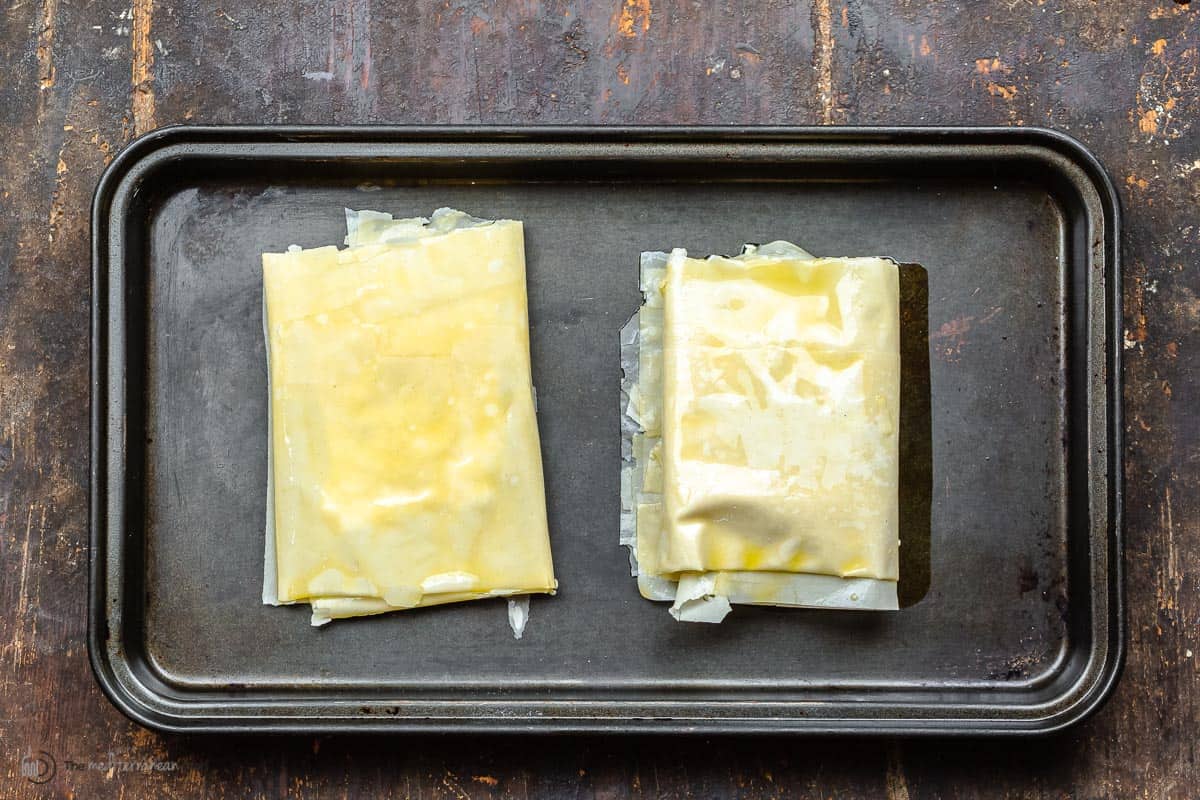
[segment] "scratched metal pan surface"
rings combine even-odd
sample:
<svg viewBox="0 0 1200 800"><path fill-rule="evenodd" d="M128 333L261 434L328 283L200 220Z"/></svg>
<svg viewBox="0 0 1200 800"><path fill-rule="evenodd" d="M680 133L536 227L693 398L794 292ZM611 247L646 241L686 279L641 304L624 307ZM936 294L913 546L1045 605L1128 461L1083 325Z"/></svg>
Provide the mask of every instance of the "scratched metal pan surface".
<svg viewBox="0 0 1200 800"><path fill-rule="evenodd" d="M1061 729L1094 711L1114 686L1122 663L1119 206L1105 171L1079 143L1054 132L1027 129L191 128L154 131L119 154L101 180L94 199L93 388L90 653L98 680L114 703L145 726L176 731L402 731L966 734L1030 734ZM559 595L533 598L531 622L520 642L509 632L503 601L462 604L310 627L306 607L266 607L260 603L267 454L267 405L259 252L340 242L345 206L419 216L443 205L525 222L533 366ZM682 245L693 253L724 253L782 237L821 255L887 255L907 264L902 272L902 610L891 614L738 607L721 626L682 624L639 595L618 539L620 450L618 330L639 306L639 252Z"/></svg>

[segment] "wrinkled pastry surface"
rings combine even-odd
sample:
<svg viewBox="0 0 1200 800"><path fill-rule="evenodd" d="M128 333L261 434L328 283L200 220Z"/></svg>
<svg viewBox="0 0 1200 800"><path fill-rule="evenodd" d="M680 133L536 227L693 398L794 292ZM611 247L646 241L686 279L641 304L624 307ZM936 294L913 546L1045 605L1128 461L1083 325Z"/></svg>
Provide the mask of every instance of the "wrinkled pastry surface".
<svg viewBox="0 0 1200 800"><path fill-rule="evenodd" d="M653 561L662 575L711 571L801 572L897 580L899 360L898 339L898 272L894 262L875 258L804 258L754 257L693 259L676 250L668 260L663 290L662 532Z"/></svg>
<svg viewBox="0 0 1200 800"><path fill-rule="evenodd" d="M311 602L317 617L353 616L482 597L554 591L540 453L531 383L522 226L518 221L499 221L390 243L263 254L263 269L271 387L275 549L279 602Z"/></svg>

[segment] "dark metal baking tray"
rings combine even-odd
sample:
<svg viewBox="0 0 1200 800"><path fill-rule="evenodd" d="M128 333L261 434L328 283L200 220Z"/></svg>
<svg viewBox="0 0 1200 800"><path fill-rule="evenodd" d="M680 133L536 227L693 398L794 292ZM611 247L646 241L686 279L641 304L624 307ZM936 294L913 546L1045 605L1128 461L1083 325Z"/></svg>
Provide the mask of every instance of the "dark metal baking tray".
<svg viewBox="0 0 1200 800"><path fill-rule="evenodd" d="M971 733L1019 734L1059 730L1098 708L1118 678L1122 657L1119 207L1112 185L1093 156L1066 135L1030 129L179 128L154 131L122 151L100 180L93 204L94 259L90 653L99 682L118 708L149 727L190 731L505 731ZM533 359L559 595L535 600L524 640L511 638L502 602L462 604L309 628L306 609L263 607L259 601L266 476L266 372L261 319L260 251L339 242L344 205L416 215L443 205L525 221ZM619 506L618 330L638 305L639 251L682 245L696 253L736 251L743 242L788 238L819 254L884 255L921 265L905 293L905 539L901 611L877 614L739 607L722 626L680 624L639 596L617 537Z"/></svg>

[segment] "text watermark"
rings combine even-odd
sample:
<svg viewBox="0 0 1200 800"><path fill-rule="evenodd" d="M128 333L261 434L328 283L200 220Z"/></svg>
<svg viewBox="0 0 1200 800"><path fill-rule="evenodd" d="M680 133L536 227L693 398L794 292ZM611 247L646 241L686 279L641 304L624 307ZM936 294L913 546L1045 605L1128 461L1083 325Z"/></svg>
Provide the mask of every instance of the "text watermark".
<svg viewBox="0 0 1200 800"><path fill-rule="evenodd" d="M171 773L178 770L178 762L173 760L143 759L133 758L110 751L105 757L92 759L75 757L62 759L62 768L68 772L101 772L111 775L126 773ZM59 762L53 755L43 750L29 752L21 757L19 768L19 774L31 783L40 784L49 782L59 772Z"/></svg>

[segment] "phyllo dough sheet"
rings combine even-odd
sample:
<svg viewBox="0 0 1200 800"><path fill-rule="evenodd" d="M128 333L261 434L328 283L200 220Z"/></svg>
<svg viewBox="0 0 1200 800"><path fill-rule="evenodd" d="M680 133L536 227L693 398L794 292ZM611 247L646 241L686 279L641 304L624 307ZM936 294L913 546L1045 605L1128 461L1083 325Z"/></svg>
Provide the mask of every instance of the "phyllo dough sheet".
<svg viewBox="0 0 1200 800"><path fill-rule="evenodd" d="M430 219L394 220L384 214L348 213L348 248L326 247L263 255L271 414L271 488L264 601L312 604L313 622L488 597L555 591L530 366L522 225L516 221L485 222L443 208Z"/></svg>
<svg viewBox="0 0 1200 800"><path fill-rule="evenodd" d="M630 546L643 596L674 601L671 614L686 621L720 621L733 603L872 609L895 608L898 571L898 440L899 382L898 273L893 261L871 258L817 259L787 242L748 248L737 258L690 259L684 251L642 254L642 282L645 304L623 333L628 445L623 480L622 542Z"/></svg>

